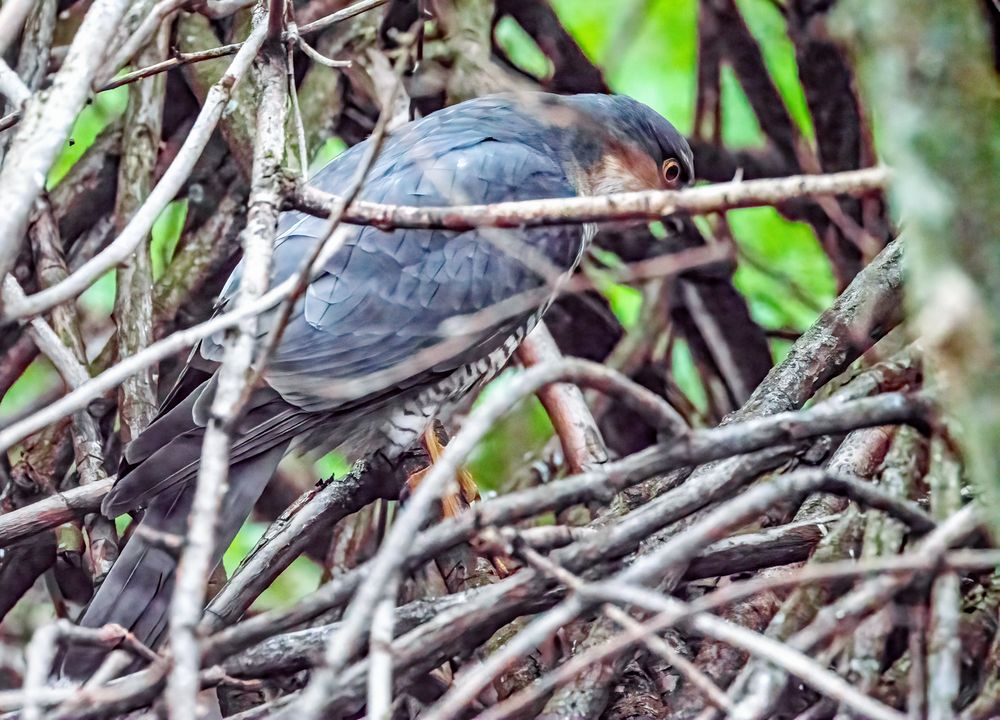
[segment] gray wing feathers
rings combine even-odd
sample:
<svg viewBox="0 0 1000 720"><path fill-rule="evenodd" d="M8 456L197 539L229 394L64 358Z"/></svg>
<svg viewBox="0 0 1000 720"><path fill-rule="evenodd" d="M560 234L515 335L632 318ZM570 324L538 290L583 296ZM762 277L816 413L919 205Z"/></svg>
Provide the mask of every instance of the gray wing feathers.
<svg viewBox="0 0 1000 720"><path fill-rule="evenodd" d="M204 383L168 412L158 418L126 449L125 460L119 472L119 479L102 503L102 513L109 517L114 517L144 505L170 486L192 482L196 475L207 418L206 411L214 391L215 377ZM229 454L234 463L244 460L278 445L286 445L298 434L318 420L287 404L273 390L262 388L252 393Z"/></svg>
<svg viewBox="0 0 1000 720"><path fill-rule="evenodd" d="M130 630L143 642L151 646L158 644L167 626L167 612L173 589L176 560L168 551L151 544L139 534L133 534L80 621L85 626L98 627L110 622L118 623ZM275 470L287 446L287 442L230 466L229 485L218 520L213 565L219 562ZM184 483L156 495L147 508L142 523L158 531L184 537L195 486ZM73 645L62 661L63 674L79 678L90 676L106 653L103 649Z"/></svg>
<svg viewBox="0 0 1000 720"><path fill-rule="evenodd" d="M240 527L294 437L321 429L334 446L339 435L371 419L373 410L431 384L496 349L527 320L528 313L498 320L462 339L462 349L415 373L348 402L323 395L324 384L394 367L442 340L440 323L455 316L473 313L542 284L544 276L517 252L524 242L563 270L571 270L583 246L583 233L579 226L526 229L458 232L357 227L300 299L264 376L267 386L254 393L232 448L229 488L220 518L215 560L219 558ZM512 100L493 96L436 113L390 137L368 176L361 198L382 203L425 206L461 204L575 195L574 189L529 113L515 112ZM158 418L127 450L118 481L102 508L111 516L148 503L142 523L164 532L184 536L214 378L202 382L222 356L222 335L207 338L191 361L201 374L189 373ZM155 645L164 631L176 559L135 533L128 543L80 622L94 628L112 620L132 629L142 641ZM293 212L282 215L273 261L272 282L278 283L291 275L311 249L326 222ZM317 174L313 182L325 191L343 193L354 174L365 144L350 149ZM87 677L104 652L74 646L62 664L66 675ZM232 301L239 284L239 266L222 292L221 306ZM261 316L259 333L266 333L275 316L274 310Z"/></svg>
<svg viewBox="0 0 1000 720"><path fill-rule="evenodd" d="M342 249L334 255L298 304L265 374L266 382L292 404L309 411L335 409L343 400L323 396L322 385L332 380L350 378L391 368L442 340L440 323L452 317L478 311L543 284L543 276L515 251L524 243L540 249L562 270L572 267L584 241L579 226L521 229L494 229L461 233L442 230L407 230L383 231L370 227L356 227ZM361 196L367 200L392 204L417 205L481 204L520 198L563 197L576 194L557 161L541 149L512 141L500 142L463 119L461 131L444 146L443 133L421 135L427 142L417 143L409 137L385 148L381 167L375 167ZM322 230L323 220L303 218L287 222L288 232L275 247L273 283L292 275ZM504 319L468 338L467 350L435 365L435 375L460 367L491 350L483 342L499 343L525 321L525 313ZM345 175L337 160L314 180L324 189L336 192ZM221 359L221 336L203 342L201 353L211 360ZM239 267L223 301L231 300L238 285ZM261 333L268 331L270 317L262 318Z"/></svg>

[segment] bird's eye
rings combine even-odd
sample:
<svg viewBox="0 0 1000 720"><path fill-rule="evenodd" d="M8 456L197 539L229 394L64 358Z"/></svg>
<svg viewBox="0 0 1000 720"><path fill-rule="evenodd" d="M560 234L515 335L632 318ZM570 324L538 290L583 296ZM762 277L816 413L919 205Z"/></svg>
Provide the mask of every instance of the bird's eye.
<svg viewBox="0 0 1000 720"><path fill-rule="evenodd" d="M682 170L679 162L674 158L669 158L662 163L662 174L665 181L668 186L675 186L680 180Z"/></svg>

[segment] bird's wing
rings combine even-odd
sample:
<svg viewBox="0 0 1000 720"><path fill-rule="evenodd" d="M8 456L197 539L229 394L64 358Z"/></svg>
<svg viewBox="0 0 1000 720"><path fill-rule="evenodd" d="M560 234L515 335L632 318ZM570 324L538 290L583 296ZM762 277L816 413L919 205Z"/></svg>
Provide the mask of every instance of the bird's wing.
<svg viewBox="0 0 1000 720"><path fill-rule="evenodd" d="M528 245L563 270L571 268L581 252L584 234L578 225L514 230L482 230L459 233L441 230L382 230L353 226L341 251L335 254L298 303L265 372L266 386L254 392L232 451L233 462L253 457L303 432L320 417L390 401L395 395L430 384L497 348L527 317L523 312L501 317L452 343L430 363L405 364L444 339L440 325L446 319L479 311L545 282L523 249ZM530 122L502 99L485 99L460 112L448 109L408 126L387 141L360 195L366 200L393 204L433 206L574 195L571 183ZM116 485L104 503L109 515L142 505L159 492L193 477L215 380L203 371L221 361L223 333L204 340L192 371L181 382L183 392L175 393L159 418L130 445ZM321 234L325 221L295 212L283 213L273 257L272 283L277 284L295 272ZM366 148L361 144L342 154L312 180L318 187L334 193L345 191ZM403 372L381 386L349 399L327 392L331 383L402 367ZM219 301L222 310L234 301L243 265L236 268ZM274 310L261 316L259 335L267 333L276 314Z"/></svg>
<svg viewBox="0 0 1000 720"><path fill-rule="evenodd" d="M526 321L525 311L496 319L459 340L449 339L453 349L422 365L413 358L446 339L440 324L450 318L483 310L545 283L545 271L570 269L582 250L583 234L578 225L524 229L482 229L466 232L408 229L385 231L370 227L352 228L345 245L326 265L297 306L265 373L266 382L290 403L306 410L329 410L346 402L343 394L326 392L334 382L365 377L409 364L413 373L395 373L376 394L427 383L489 353ZM389 146L361 196L366 200L390 204L423 206L490 203L515 199L571 196L575 191L556 159L536 146L514 141L500 141L468 123L457 131L445 123L426 134L429 143L407 142L403 148ZM294 273L322 233L324 221L293 214L282 221L289 228L274 250L274 284ZM335 173L315 179L319 186L334 193L342 188L343 173L338 165ZM221 359L221 335L204 342L201 355L212 360ZM239 268L222 301L231 302L238 286ZM369 385L362 397L349 399L350 405L367 402L373 390ZM260 323L262 336L269 328L273 312ZM540 269L535 252L552 264Z"/></svg>

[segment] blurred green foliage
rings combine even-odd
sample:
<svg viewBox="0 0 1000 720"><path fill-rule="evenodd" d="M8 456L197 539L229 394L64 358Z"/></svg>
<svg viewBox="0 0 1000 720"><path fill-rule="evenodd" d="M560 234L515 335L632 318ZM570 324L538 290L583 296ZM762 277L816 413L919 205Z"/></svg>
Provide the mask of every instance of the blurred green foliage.
<svg viewBox="0 0 1000 720"><path fill-rule="evenodd" d="M300 556L287 567L271 585L257 599L251 607L252 611L260 611L292 603L318 587L322 571L319 565L304 556ZM266 523L247 521L224 555L223 564L228 575L230 575L263 535L267 527Z"/></svg>
<svg viewBox="0 0 1000 720"><path fill-rule="evenodd" d="M552 73L552 63L522 27L510 16L504 16L498 22L495 28L495 36L498 44L506 50L509 58L515 66L537 78L545 78Z"/></svg>
<svg viewBox="0 0 1000 720"><path fill-rule="evenodd" d="M172 259L187 216L188 206L187 198L170 202L154 224L151 233L150 254L154 281L159 279Z"/></svg>
<svg viewBox="0 0 1000 720"><path fill-rule="evenodd" d="M610 3L599 0L551 0L558 16L589 58L601 66L612 90L635 97L662 113L684 133L692 130L697 86L697 0L630 0L624 3ZM766 329L797 332L806 329L835 295L835 283L828 259L810 227L786 220L770 207L730 211L726 217L739 249L755 263L740 261L733 284L746 297L753 319ZM765 63L788 109L804 138L810 141L815 135L797 70L794 47L787 35L784 18L772 0L738 0L737 4L763 51ZM762 147L766 142L747 98L730 67L722 68L722 140L732 147ZM499 427L478 450L474 463L477 476L492 485L505 475L510 461L526 447L541 447L545 440L533 439L523 445L508 446L509 430ZM543 78L549 71L548 62L526 32L501 25L497 29L497 41L521 68ZM686 342L675 340L671 360L674 381L698 409L706 409L706 395ZM642 294L628 286L607 284L601 288L620 321L628 330L638 321ZM549 433L552 429L537 420L542 408L530 405L519 409L520 421L512 419L508 423ZM778 339L771 342L773 359L781 360L790 348L790 341ZM788 279L793 279L798 293L790 293Z"/></svg>
<svg viewBox="0 0 1000 720"><path fill-rule="evenodd" d="M75 163L79 160L105 127L123 114L126 108L128 99L128 87L123 86L97 95L81 112L77 119L67 144L60 156L54 164L47 179L47 189L52 189L62 180Z"/></svg>
<svg viewBox="0 0 1000 720"><path fill-rule="evenodd" d="M697 36L697 0L629 0L621 4L600 0L552 0L558 15L589 57L602 66L612 90L631 95L657 109L685 133L692 129L696 90ZM765 328L803 331L832 299L836 290L828 261L810 227L786 221L770 208L731 211L727 217L736 242L751 263L742 259L733 281L748 301L754 319ZM500 488L526 459L540 452L552 435L552 426L538 400L525 400L486 437L469 464L484 492ZM814 135L798 76L793 47L787 36L783 19L773 0L737 0L745 19L763 48L766 64L791 114L806 140ZM129 92L123 88L99 95L79 116L72 138L47 179L50 189L61 181L102 130L124 112ZM744 92L728 67L722 77L722 139L733 147L761 147L765 142ZM47 361L37 360L0 403L0 421L21 411L60 383ZM497 40L518 67L540 78L551 72L550 62L517 23L507 17L497 27ZM159 277L171 259L186 218L187 202L181 199L169 205L153 228L151 246L154 276ZM258 601L256 609L289 602L316 587L321 569L306 558L299 558ZM684 341L675 341L671 363L675 381L697 407L704 409L707 401L689 350ZM635 327L641 307L641 292L631 287L608 283L602 288L625 328ZM114 303L114 273L109 273L78 300L86 314L108 317ZM225 555L226 570L231 572L264 531L264 524L249 521ZM318 477L341 476L349 469L343 458L331 453L316 463ZM310 168L315 171L345 149L343 141L333 137L317 150ZM506 371L483 394L501 391L512 371ZM788 340L772 344L777 360L788 350ZM798 292L789 292L788 278L793 278Z"/></svg>

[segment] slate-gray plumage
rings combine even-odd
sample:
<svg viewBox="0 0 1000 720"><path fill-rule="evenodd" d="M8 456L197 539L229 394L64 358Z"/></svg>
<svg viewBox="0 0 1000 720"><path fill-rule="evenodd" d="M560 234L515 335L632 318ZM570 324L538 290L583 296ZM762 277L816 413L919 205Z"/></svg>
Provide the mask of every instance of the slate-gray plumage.
<svg viewBox="0 0 1000 720"><path fill-rule="evenodd" d="M516 250L526 243L562 273L573 270L588 240L582 226L566 225L505 230L454 231L355 227L300 300L264 374L265 385L253 393L233 446L229 486L216 539L216 561L238 531L289 446L305 437L310 445L347 446L352 456L379 451L390 459L413 443L436 413L500 368L545 307L502 318L461 340L460 349L356 398L323 392L328 384L397 368L442 341L442 322L487 308L547 282L534 263ZM662 163L671 158L681 163L679 185L693 177L691 151L672 125L646 106L621 96L585 95L566 97L530 93L516 96L490 96L462 103L403 126L387 138L359 195L363 200L398 205L434 206L564 197L617 190L654 189ZM222 341L221 335L204 340L155 420L126 450L117 483L102 506L109 517L145 506L142 523L163 532L184 534ZM155 646L164 634L176 560L167 551L134 534L79 622L90 627L115 622L130 629L143 641ZM294 273L313 247L325 221L291 211L282 215L274 251L272 281L277 283ZM310 181L332 194L347 190L367 143L361 143L336 158ZM77 647L67 654L62 665L67 676L84 677L95 669L100 652ZM237 267L218 303L223 310L235 300L241 268ZM261 338L270 326L274 311L261 316Z"/></svg>

